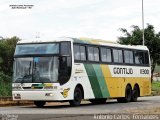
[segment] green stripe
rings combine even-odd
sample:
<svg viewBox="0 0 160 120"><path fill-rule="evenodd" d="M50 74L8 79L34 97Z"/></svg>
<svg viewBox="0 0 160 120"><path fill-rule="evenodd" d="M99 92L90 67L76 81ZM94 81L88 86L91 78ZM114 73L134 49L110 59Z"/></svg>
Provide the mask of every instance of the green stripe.
<svg viewBox="0 0 160 120"><path fill-rule="evenodd" d="M99 83L95 72L93 67L92 64L84 64L85 68L89 78L91 85L95 98L102 98L103 97Z"/></svg>
<svg viewBox="0 0 160 120"><path fill-rule="evenodd" d="M32 84L32 86L37 87L43 87L45 85L43 84Z"/></svg>
<svg viewBox="0 0 160 120"><path fill-rule="evenodd" d="M108 97L109 97L109 92L105 82L105 79L103 75L102 70L99 64L97 65L98 64L94 64L93 67L97 77L100 87L103 97L103 98Z"/></svg>

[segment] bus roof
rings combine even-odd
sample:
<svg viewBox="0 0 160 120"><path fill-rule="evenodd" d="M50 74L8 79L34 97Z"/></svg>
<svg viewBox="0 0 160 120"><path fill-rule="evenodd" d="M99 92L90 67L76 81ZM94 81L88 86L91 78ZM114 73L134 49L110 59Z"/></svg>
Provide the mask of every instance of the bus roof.
<svg viewBox="0 0 160 120"><path fill-rule="evenodd" d="M45 42L43 43L51 42L55 42L68 41L72 41L74 43L85 44L100 45L104 46L117 47L121 48L136 49L143 50L147 50L149 49L145 46L139 45L122 45L115 42L104 40L99 39L85 38L79 38L63 37L59 37L61 38L47 39L43 39L37 38L29 40L22 40L18 42L18 44L21 43L19 44L32 43L40 43Z"/></svg>
<svg viewBox="0 0 160 120"><path fill-rule="evenodd" d="M119 44L115 42L105 40L97 39L88 39L82 38L80 39L72 38L74 43L89 44L98 45L107 46L114 47L123 48L134 49L143 50L147 50L149 49L145 46L139 45L125 45Z"/></svg>

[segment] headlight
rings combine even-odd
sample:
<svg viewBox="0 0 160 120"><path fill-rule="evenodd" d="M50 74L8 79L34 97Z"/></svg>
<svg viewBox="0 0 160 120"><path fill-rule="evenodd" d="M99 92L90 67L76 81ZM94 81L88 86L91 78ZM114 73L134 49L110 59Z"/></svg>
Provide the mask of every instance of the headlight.
<svg viewBox="0 0 160 120"><path fill-rule="evenodd" d="M18 87L12 87L12 90L21 90L23 88L16 86Z"/></svg>
<svg viewBox="0 0 160 120"><path fill-rule="evenodd" d="M12 84L12 90L21 90L22 89L21 84Z"/></svg>

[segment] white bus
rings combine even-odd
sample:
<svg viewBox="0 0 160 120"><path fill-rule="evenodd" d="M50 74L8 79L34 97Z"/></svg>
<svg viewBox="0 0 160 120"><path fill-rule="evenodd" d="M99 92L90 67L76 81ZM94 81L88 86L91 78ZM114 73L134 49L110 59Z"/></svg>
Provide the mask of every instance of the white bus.
<svg viewBox="0 0 160 120"><path fill-rule="evenodd" d="M81 104L82 99L86 99L93 103L102 103L106 102L107 98L115 98L119 102L124 102L137 101L137 98L141 96L150 95L151 91L151 67L149 53L147 46L130 46L108 43L106 41L92 40L84 40L73 38L59 38L54 40L50 40L26 42L22 41L18 42L16 48L14 56L14 68L13 81L12 88L13 100L28 100L33 101L37 107L43 107L46 102L57 101L69 101L72 106L77 106Z"/></svg>

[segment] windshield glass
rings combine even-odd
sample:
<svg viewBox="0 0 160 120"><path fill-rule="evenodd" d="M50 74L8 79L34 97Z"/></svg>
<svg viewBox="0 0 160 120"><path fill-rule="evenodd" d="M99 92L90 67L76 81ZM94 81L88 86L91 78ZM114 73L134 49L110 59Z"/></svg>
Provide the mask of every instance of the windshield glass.
<svg viewBox="0 0 160 120"><path fill-rule="evenodd" d="M16 46L15 55L28 55L39 54L37 55L42 54L58 54L59 52L59 43L50 43L48 44L20 44Z"/></svg>
<svg viewBox="0 0 160 120"><path fill-rule="evenodd" d="M44 83L57 82L58 80L58 74L59 62L58 57L29 57L25 58L15 58L14 65L14 76L13 82L20 83Z"/></svg>

